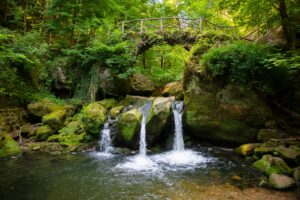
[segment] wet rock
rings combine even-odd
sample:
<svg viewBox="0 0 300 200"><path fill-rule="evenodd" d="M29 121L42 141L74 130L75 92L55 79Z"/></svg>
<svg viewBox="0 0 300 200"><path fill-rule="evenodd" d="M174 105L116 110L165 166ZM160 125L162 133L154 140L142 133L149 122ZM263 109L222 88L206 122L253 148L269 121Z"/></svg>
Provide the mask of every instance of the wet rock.
<svg viewBox="0 0 300 200"><path fill-rule="evenodd" d="M291 178L285 175L273 173L269 176L269 182L271 186L277 189L281 189L279 190L291 188L296 186L296 185L295 181Z"/></svg>
<svg viewBox="0 0 300 200"><path fill-rule="evenodd" d="M140 128L140 124L142 119L142 113L138 110L140 109L135 108L127 112L120 114L119 118L117 122L118 128L118 133L117 138L118 136L118 141L123 144L128 145L131 147L135 146L136 141L136 137L138 133Z"/></svg>
<svg viewBox="0 0 300 200"><path fill-rule="evenodd" d="M131 79L130 86L131 90L131 94L138 95L151 95L151 93L153 93L155 89L154 83L152 82L150 78L142 74L134 74Z"/></svg>
<svg viewBox="0 0 300 200"><path fill-rule="evenodd" d="M16 141L12 139L10 135L6 133L0 132L0 158L5 157L16 155L21 153L22 152L20 147Z"/></svg>
<svg viewBox="0 0 300 200"><path fill-rule="evenodd" d="M271 139L279 139L289 137L286 134L277 129L261 129L258 134L257 140L259 141L266 142L270 140Z"/></svg>
<svg viewBox="0 0 300 200"><path fill-rule="evenodd" d="M125 106L118 106L113 108L112 108L109 113L110 115L110 117L115 118L119 115L124 107Z"/></svg>
<svg viewBox="0 0 300 200"><path fill-rule="evenodd" d="M53 134L53 130L47 125L43 125L45 126L42 126L38 128L37 128L36 132L35 141L46 141L49 136Z"/></svg>
<svg viewBox="0 0 300 200"><path fill-rule="evenodd" d="M261 143L248 143L250 144L246 144L242 145L234 150L237 154L244 156L248 156L254 153L254 149L261 146Z"/></svg>
<svg viewBox="0 0 300 200"><path fill-rule="evenodd" d="M171 115L171 111L172 101L175 99L173 98L159 97L154 99L153 103L148 115L146 127L147 129L147 142L149 143L150 147L156 139L161 135L168 124L170 120Z"/></svg>
<svg viewBox="0 0 300 200"><path fill-rule="evenodd" d="M261 159L257 161L252 164L253 167L269 175L273 173L284 174L290 174L292 173L292 169L285 163L285 161L278 157L274 157L270 155L264 155Z"/></svg>

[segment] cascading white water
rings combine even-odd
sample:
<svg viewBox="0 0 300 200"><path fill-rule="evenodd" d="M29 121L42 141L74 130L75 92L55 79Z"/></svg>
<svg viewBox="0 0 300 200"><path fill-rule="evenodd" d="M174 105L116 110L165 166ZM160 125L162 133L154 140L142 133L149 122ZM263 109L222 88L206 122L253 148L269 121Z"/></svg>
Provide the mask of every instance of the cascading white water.
<svg viewBox="0 0 300 200"><path fill-rule="evenodd" d="M183 151L184 149L183 131L182 126L182 122L183 106L183 102L181 101L175 101L174 103L173 101L172 108L174 117L175 129L175 134L173 148L174 151Z"/></svg>
<svg viewBox="0 0 300 200"><path fill-rule="evenodd" d="M141 107L140 110L142 113L142 119L140 133L139 154L142 156L146 156L147 147L146 140L146 128L147 116L149 111L151 107L151 103L148 103Z"/></svg>
<svg viewBox="0 0 300 200"><path fill-rule="evenodd" d="M111 152L112 146L110 134L110 127L109 129L110 122L110 120L111 122L110 117L108 117L108 119L104 125L102 132L102 134L100 142L100 150L107 154Z"/></svg>

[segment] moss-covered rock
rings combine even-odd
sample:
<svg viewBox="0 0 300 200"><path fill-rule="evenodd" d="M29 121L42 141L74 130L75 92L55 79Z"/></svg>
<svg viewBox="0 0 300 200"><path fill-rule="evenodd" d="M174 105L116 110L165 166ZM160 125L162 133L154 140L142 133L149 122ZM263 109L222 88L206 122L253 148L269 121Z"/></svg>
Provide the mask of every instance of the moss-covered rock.
<svg viewBox="0 0 300 200"><path fill-rule="evenodd" d="M47 125L43 125L45 126L42 126L38 128L37 128L35 137L35 141L46 141L49 136L53 134L53 130Z"/></svg>
<svg viewBox="0 0 300 200"><path fill-rule="evenodd" d="M269 184L273 187L277 189L281 189L279 190L291 188L296 186L296 182L291 178L285 175L273 173L269 177Z"/></svg>
<svg viewBox="0 0 300 200"><path fill-rule="evenodd" d="M274 150L275 152L275 147L269 147L261 146L256 148L255 147L254 152L256 156L260 156L268 154L273 154Z"/></svg>
<svg viewBox="0 0 300 200"><path fill-rule="evenodd" d="M20 147L16 141L12 139L12 137L8 134L0 132L0 158L2 157L6 157L16 155L21 153L22 152Z"/></svg>
<svg viewBox="0 0 300 200"><path fill-rule="evenodd" d="M97 102L99 104L105 108L109 110L110 109L116 106L117 106L118 103L117 100L111 98L109 99L105 99L101 101Z"/></svg>
<svg viewBox="0 0 300 200"><path fill-rule="evenodd" d="M278 156L286 160L290 161L294 161L296 163L300 164L300 159L299 160L298 162L297 157L299 157L300 158L300 152L298 152L292 149L283 147L276 147L274 150L277 155Z"/></svg>
<svg viewBox="0 0 300 200"><path fill-rule="evenodd" d="M89 141L89 137L88 136L86 133L74 134L75 133L69 134L61 133L59 136L59 141L60 145L61 145L65 148L70 149L68 150L73 151L75 150L81 146L85 143Z"/></svg>
<svg viewBox="0 0 300 200"><path fill-rule="evenodd" d="M106 119L106 111L107 111L99 102L95 102L88 105L81 111L82 117L82 121L84 125L85 130L89 133L96 135L98 135L101 129L101 126L105 123Z"/></svg>
<svg viewBox="0 0 300 200"><path fill-rule="evenodd" d="M174 98L158 97L159 98L155 98L153 102L147 118L147 122L146 126L147 132L147 139L148 145L152 145L155 140L162 134L164 129L166 128L170 121L172 112L171 111L172 101L174 101Z"/></svg>
<svg viewBox="0 0 300 200"><path fill-rule="evenodd" d="M49 113L51 114L44 115L42 118L42 122L45 124L49 125L52 129L56 131L60 129L64 123L65 120L67 115L66 110L62 109Z"/></svg>
<svg viewBox="0 0 300 200"><path fill-rule="evenodd" d="M112 108L109 113L110 117L115 118L119 115L124 107L125 106L119 106Z"/></svg>
<svg viewBox="0 0 300 200"><path fill-rule="evenodd" d="M129 111L121 114L119 117L117 124L118 126L118 141L123 144L128 145L132 147L134 147L136 142L137 135L139 131L141 121L142 117L142 113L138 110L140 109L133 109Z"/></svg>
<svg viewBox="0 0 300 200"><path fill-rule="evenodd" d="M244 144L235 149L234 151L238 154L242 156L248 156L254 153L254 149L261 146L261 143L250 143L248 144Z"/></svg>
<svg viewBox="0 0 300 200"><path fill-rule="evenodd" d="M257 140L259 141L266 142L270 140L271 139L279 139L288 137L288 136L279 130L277 129L260 129L259 134L258 132Z"/></svg>
<svg viewBox="0 0 300 200"><path fill-rule="evenodd" d="M28 107L28 111L33 115L37 117L42 117L42 116L50 113L55 111L64 109L64 107L65 106L54 103L47 99L44 99L44 100L29 104L27 107Z"/></svg>
<svg viewBox="0 0 300 200"><path fill-rule="evenodd" d="M280 158L278 157L274 157L270 155L264 155L261 159L253 163L252 166L257 169L269 175L273 173L282 174L291 174L293 170Z"/></svg>
<svg viewBox="0 0 300 200"><path fill-rule="evenodd" d="M215 85L208 81L193 78L193 79L185 92L184 102L185 100L185 111L184 116L185 130L193 136L199 139L208 140L212 142L230 145L250 143L256 141L257 134L260 127L264 126L265 121L269 118L272 113L266 105L253 91L232 85L228 85L223 89L218 89Z"/></svg>

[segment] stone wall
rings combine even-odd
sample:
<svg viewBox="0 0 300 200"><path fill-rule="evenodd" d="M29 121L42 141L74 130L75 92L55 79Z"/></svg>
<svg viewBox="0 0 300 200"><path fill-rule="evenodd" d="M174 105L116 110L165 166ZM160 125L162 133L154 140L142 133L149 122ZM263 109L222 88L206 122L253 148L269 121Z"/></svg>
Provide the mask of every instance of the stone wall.
<svg viewBox="0 0 300 200"><path fill-rule="evenodd" d="M0 128L2 131L9 132L13 130L19 129L21 125L22 121L22 114L23 110L20 108L13 108L9 109L0 109Z"/></svg>

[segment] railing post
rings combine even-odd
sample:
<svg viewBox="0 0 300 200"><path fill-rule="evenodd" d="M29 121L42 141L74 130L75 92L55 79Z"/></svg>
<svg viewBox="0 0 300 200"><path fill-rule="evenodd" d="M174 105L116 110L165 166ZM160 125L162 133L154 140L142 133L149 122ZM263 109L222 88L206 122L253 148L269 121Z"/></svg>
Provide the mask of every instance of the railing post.
<svg viewBox="0 0 300 200"><path fill-rule="evenodd" d="M203 31L203 19L201 17L199 23L200 33L204 32Z"/></svg>
<svg viewBox="0 0 300 200"><path fill-rule="evenodd" d="M124 35L125 29L125 21L122 21L122 23L121 30Z"/></svg>
<svg viewBox="0 0 300 200"><path fill-rule="evenodd" d="M143 33L143 25L144 27L143 23L144 25L144 20L142 18L140 26L140 33Z"/></svg>
<svg viewBox="0 0 300 200"><path fill-rule="evenodd" d="M160 30L162 33L163 29L163 19L161 17L160 22Z"/></svg>

